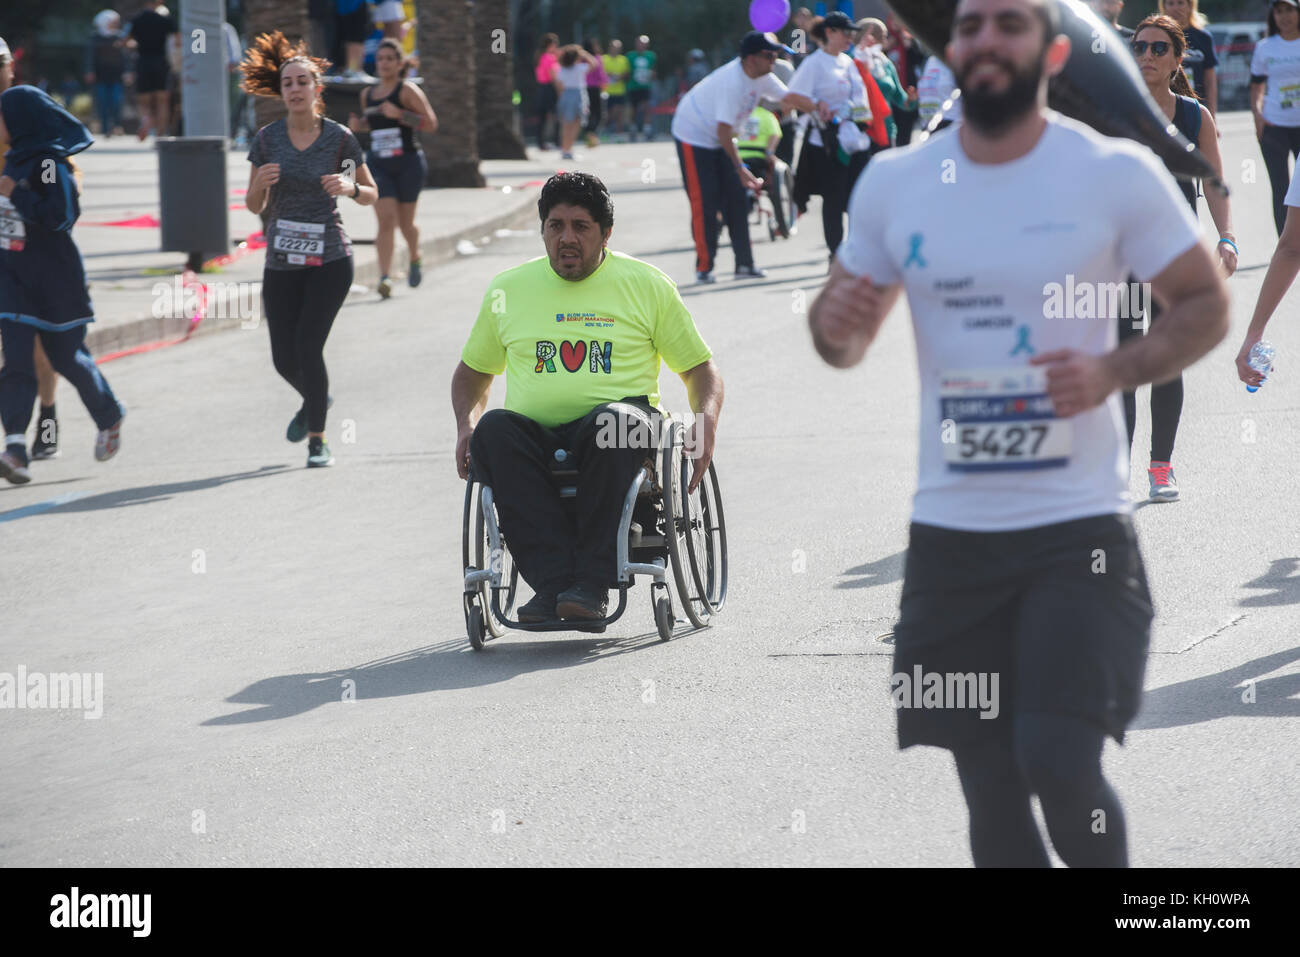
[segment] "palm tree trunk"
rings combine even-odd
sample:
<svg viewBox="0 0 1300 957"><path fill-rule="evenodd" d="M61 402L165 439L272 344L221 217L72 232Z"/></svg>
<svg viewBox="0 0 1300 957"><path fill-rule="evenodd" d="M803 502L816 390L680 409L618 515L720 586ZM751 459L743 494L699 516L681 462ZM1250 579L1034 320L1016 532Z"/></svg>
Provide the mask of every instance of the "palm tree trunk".
<svg viewBox="0 0 1300 957"><path fill-rule="evenodd" d="M307 0L244 0L246 32L249 41L261 34L280 30L293 43L310 35ZM258 97L254 101L255 124L258 129L284 116L286 111L280 98ZM329 51L313 51L313 55L327 56Z"/></svg>
<svg viewBox="0 0 1300 957"><path fill-rule="evenodd" d="M513 66L515 33L510 20L510 0L476 0L473 12L478 123L477 147L481 159L527 159L524 144L514 128L513 83Z"/></svg>
<svg viewBox="0 0 1300 957"><path fill-rule="evenodd" d="M435 187L483 187L485 182L480 172L477 142L475 54L473 37L471 4L465 0L417 0L417 45L420 55L420 73L424 80L424 89L439 119L437 133L421 135L428 162L427 185Z"/></svg>

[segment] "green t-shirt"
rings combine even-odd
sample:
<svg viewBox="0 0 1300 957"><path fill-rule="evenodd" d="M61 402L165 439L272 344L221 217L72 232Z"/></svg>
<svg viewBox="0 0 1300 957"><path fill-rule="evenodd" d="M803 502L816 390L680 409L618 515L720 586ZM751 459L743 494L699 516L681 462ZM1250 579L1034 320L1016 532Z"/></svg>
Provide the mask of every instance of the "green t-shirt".
<svg viewBox="0 0 1300 957"><path fill-rule="evenodd" d="M627 55L631 69L631 75L627 84L629 90L648 89L652 82L657 56L653 51L646 51L635 51Z"/></svg>
<svg viewBox="0 0 1300 957"><path fill-rule="evenodd" d="M610 82L606 85L605 90L610 96L623 96L626 92L626 79L614 79L630 73L630 66L627 56L622 54L614 56L605 53L602 57L604 70L610 78Z"/></svg>
<svg viewBox="0 0 1300 957"><path fill-rule="evenodd" d="M677 374L705 362L712 356L671 279L653 265L608 249L603 263L583 281L569 281L555 274L546 255L496 275L491 283L461 356L463 363L478 372L495 375L505 372L507 388L504 406L549 428L581 418L600 404L646 394L651 404L658 406L660 358Z"/></svg>
<svg viewBox="0 0 1300 957"><path fill-rule="evenodd" d="M780 124L774 113L764 107L756 107L737 132L737 150L741 159L765 156L768 142L773 134L780 138L782 134Z"/></svg>

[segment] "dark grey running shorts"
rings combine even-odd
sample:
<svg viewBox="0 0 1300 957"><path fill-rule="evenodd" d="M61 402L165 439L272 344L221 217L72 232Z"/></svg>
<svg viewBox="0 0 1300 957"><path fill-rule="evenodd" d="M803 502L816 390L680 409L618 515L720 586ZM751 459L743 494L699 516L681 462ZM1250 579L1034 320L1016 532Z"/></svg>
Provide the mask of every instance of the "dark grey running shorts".
<svg viewBox="0 0 1300 957"><path fill-rule="evenodd" d="M1015 714L1047 713L1085 718L1119 741L1139 709L1153 612L1147 581L1131 520L1122 515L1105 515L1017 531L991 532L956 531L918 523L911 524L890 688L897 711L900 749L921 743L952 749L990 735L1007 734Z"/></svg>

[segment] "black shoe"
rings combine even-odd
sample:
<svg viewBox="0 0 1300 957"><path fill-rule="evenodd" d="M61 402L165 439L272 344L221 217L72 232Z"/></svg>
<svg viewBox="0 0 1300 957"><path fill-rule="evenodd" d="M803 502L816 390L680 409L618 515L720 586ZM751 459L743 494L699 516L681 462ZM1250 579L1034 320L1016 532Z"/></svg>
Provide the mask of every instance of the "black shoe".
<svg viewBox="0 0 1300 957"><path fill-rule="evenodd" d="M50 459L58 456L58 423L56 418L46 416L38 421L36 436L31 445L30 456L31 460L37 460Z"/></svg>
<svg viewBox="0 0 1300 957"><path fill-rule="evenodd" d="M608 603L608 589L584 583L580 583L557 595L556 614L563 619L598 620L606 618Z"/></svg>
<svg viewBox="0 0 1300 957"><path fill-rule="evenodd" d="M557 617L556 612L557 594L553 591L539 591L526 603L518 608L517 616L520 623L536 623L553 619Z"/></svg>

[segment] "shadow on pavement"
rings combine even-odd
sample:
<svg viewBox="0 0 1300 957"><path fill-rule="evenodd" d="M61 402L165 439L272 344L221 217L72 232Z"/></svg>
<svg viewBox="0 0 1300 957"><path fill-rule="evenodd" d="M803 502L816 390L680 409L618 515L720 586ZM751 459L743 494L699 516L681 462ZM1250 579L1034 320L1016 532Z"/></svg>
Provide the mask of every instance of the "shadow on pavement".
<svg viewBox="0 0 1300 957"><path fill-rule="evenodd" d="M177 494L208 489L247 479L286 473L297 469L287 465L261 466L258 470L210 477L180 482L121 489L80 498L42 510L39 514L54 514L89 511L159 502ZM0 513L1 521L6 513Z"/></svg>
<svg viewBox="0 0 1300 957"><path fill-rule="evenodd" d="M1300 558L1292 557L1272 561L1268 572L1243 584L1242 588L1259 589L1273 589L1269 594L1254 595L1243 599L1238 604L1243 607L1266 607L1290 604L1300 602L1300 574L1296 574L1300 566Z"/></svg>
<svg viewBox="0 0 1300 957"><path fill-rule="evenodd" d="M623 637L590 636L535 640L511 637L490 642L483 652L472 651L467 640L448 641L332 672L283 675L260 680L225 700L235 704L261 706L203 721L202 726L234 725L293 717L329 704L340 703L349 689L357 701L480 687L534 672L581 665L595 660L644 649L660 643L654 631ZM690 630L674 639L678 641L694 632Z"/></svg>
<svg viewBox="0 0 1300 957"><path fill-rule="evenodd" d="M1146 730L1179 727L1232 716L1300 718L1300 674L1286 674L1260 680L1254 678L1300 660L1300 648L1293 648L1248 662L1225 671L1145 691L1142 710L1129 730Z"/></svg>
<svg viewBox="0 0 1300 957"><path fill-rule="evenodd" d="M863 588L889 584L901 580L907 551L903 549L893 554L846 570L843 574L848 575L864 576L857 579L838 582L834 587L840 589Z"/></svg>

